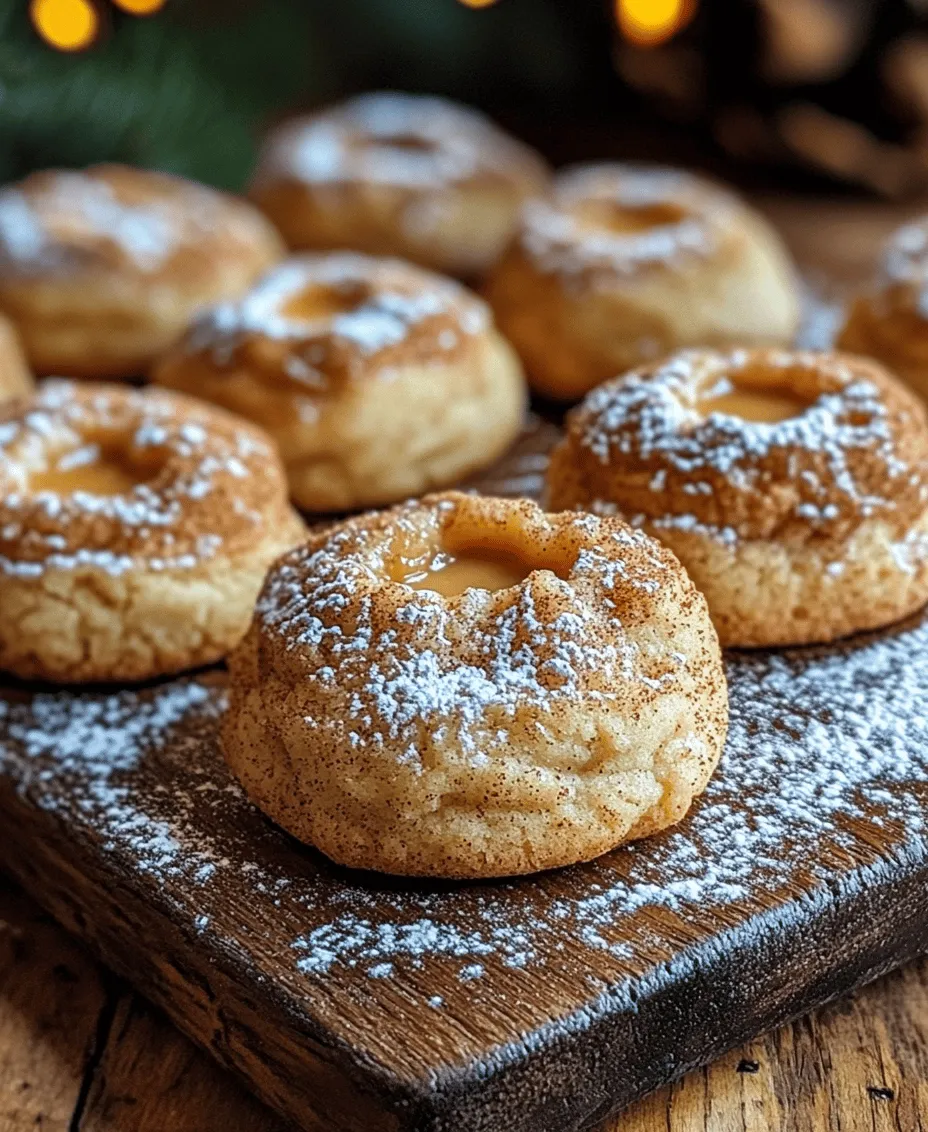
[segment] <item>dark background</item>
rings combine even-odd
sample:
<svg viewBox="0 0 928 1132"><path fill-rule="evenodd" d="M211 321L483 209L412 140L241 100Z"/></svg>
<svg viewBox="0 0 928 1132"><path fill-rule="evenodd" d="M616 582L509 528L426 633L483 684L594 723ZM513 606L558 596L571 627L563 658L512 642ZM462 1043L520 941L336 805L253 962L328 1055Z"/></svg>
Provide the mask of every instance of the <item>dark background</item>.
<svg viewBox="0 0 928 1132"><path fill-rule="evenodd" d="M144 19L126 14L108 0L96 0L102 31L95 43L81 53L61 54L42 41L31 24L28 0L0 0L0 182L39 167L119 160L173 171L229 188L241 188L253 163L255 144L269 121L354 91L382 87L439 92L479 105L558 162L602 157L645 157L706 166L745 184L866 192L893 197L920 196L928 187L928 4L906 0L689 0L686 25L660 45L639 46L618 30L615 6L600 0L501 0L477 11L456 0L168 0L161 12Z"/></svg>

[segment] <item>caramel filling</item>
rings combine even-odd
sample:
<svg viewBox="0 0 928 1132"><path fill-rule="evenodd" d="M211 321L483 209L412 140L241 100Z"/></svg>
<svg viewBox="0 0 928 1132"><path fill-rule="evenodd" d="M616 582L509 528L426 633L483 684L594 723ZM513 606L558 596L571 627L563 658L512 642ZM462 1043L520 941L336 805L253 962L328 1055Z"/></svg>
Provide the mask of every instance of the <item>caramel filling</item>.
<svg viewBox="0 0 928 1132"><path fill-rule="evenodd" d="M311 285L291 296L280 307L280 315L287 319L303 322L312 322L323 321L354 310L370 296L365 288L358 286L340 288L322 285Z"/></svg>
<svg viewBox="0 0 928 1132"><path fill-rule="evenodd" d="M748 388L732 386L725 390L698 400L697 410L705 416L715 412L732 416L751 422L774 423L799 416L808 404L787 390Z"/></svg>
<svg viewBox="0 0 928 1132"><path fill-rule="evenodd" d="M418 590L429 590L447 597L455 597L472 588L494 592L518 585L531 573L532 568L514 554L504 552L474 551L458 555L441 550L429 557L425 556L415 559L400 559L393 580Z"/></svg>
<svg viewBox="0 0 928 1132"><path fill-rule="evenodd" d="M81 492L98 496L116 496L129 494L145 478L133 470L130 465L113 454L104 452L96 445L88 445L83 448L66 452L60 455L51 466L29 474L29 489L34 492L51 492L58 495L67 495Z"/></svg>
<svg viewBox="0 0 928 1132"><path fill-rule="evenodd" d="M633 235L653 229L678 225L686 218L686 212L680 206L667 202L657 202L635 205L607 199L590 199L579 204L580 220L592 227L607 229L616 233Z"/></svg>

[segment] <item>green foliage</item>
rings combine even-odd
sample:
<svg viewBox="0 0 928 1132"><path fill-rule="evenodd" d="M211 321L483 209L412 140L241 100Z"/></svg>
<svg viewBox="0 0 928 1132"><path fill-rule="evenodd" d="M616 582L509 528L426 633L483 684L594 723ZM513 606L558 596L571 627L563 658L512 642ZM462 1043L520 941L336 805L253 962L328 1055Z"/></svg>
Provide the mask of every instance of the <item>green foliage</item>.
<svg viewBox="0 0 928 1132"><path fill-rule="evenodd" d="M433 91L472 101L490 110L527 106L533 115L545 115L562 105L583 65L592 22L597 42L602 42L604 22L599 5L583 0L503 0L489 9L473 11L455 0L170 0L157 17L141 19L122 14L107 0L95 0L108 14L108 33L86 53L60 54L41 42L29 23L26 0L0 0L0 182L20 177L30 169L116 160L175 172L224 187L240 188L253 162L256 136L265 123L290 110L359 89L382 86Z"/></svg>
<svg viewBox="0 0 928 1132"><path fill-rule="evenodd" d="M256 132L264 116L309 88L314 63L306 4L299 0L275 0L271 3L227 4L220 16L210 18L201 6L174 1L155 19L137 19L113 12L109 34L95 47L78 55L61 55L40 42L30 25L23 0L0 0L0 182L20 176L29 169L52 165L81 166L94 161L117 160L176 172L225 187L240 187L252 165Z"/></svg>

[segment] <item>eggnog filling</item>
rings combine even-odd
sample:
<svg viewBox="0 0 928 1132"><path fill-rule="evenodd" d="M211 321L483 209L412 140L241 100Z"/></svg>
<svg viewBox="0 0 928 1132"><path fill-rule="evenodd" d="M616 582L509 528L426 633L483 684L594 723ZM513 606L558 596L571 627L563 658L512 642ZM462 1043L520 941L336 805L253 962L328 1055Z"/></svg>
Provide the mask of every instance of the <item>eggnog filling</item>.
<svg viewBox="0 0 928 1132"><path fill-rule="evenodd" d="M69 495L79 492L100 496L117 496L129 494L137 486L150 477L133 467L116 453L107 452L95 444L88 444L80 448L69 450L57 456L46 468L30 472L28 479L30 492L49 492L59 495Z"/></svg>
<svg viewBox="0 0 928 1132"><path fill-rule="evenodd" d="M576 212L580 221L584 226L603 229L619 234L635 235L659 228L676 227L688 217L686 211L678 205L668 202L659 202L632 204L605 198L592 198L576 204Z"/></svg>
<svg viewBox="0 0 928 1132"><path fill-rule="evenodd" d="M289 320L309 323L325 321L339 315L355 310L370 298L370 290L367 286L350 285L338 287L322 284L312 284L291 295L280 307L280 315Z"/></svg>
<svg viewBox="0 0 928 1132"><path fill-rule="evenodd" d="M400 558L392 579L417 590L430 590L448 598L458 596L468 589L480 589L493 592L520 584L532 572L532 567L514 554L503 551L476 550L461 554L454 554L444 550L437 550L431 556L425 555L414 559Z"/></svg>
<svg viewBox="0 0 928 1132"><path fill-rule="evenodd" d="M751 388L740 387L726 381L723 388L717 387L706 397L700 398L696 407L703 416L718 413L736 417L748 421L762 423L775 423L798 416L807 408L808 404L787 390Z"/></svg>

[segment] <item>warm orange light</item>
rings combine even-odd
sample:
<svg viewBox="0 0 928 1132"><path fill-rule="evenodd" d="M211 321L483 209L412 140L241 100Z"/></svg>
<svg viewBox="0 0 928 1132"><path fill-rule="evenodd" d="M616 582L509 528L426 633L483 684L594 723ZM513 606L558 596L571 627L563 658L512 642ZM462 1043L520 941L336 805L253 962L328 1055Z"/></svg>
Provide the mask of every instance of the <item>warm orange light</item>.
<svg viewBox="0 0 928 1132"><path fill-rule="evenodd" d="M70 52L79 51L88 47L96 40L100 27L99 14L91 0L30 0L30 17L36 30L47 43L61 51Z"/></svg>
<svg viewBox="0 0 928 1132"><path fill-rule="evenodd" d="M153 15L165 6L166 0L113 0L114 4L123 10L131 14L138 16Z"/></svg>
<svg viewBox="0 0 928 1132"><path fill-rule="evenodd" d="M461 3L468 7L475 9L486 8L491 6L497 2L497 0L460 0Z"/></svg>
<svg viewBox="0 0 928 1132"><path fill-rule="evenodd" d="M615 0L616 16L621 31L631 41L642 46L655 46L668 40L690 20L695 9L695 0Z"/></svg>

